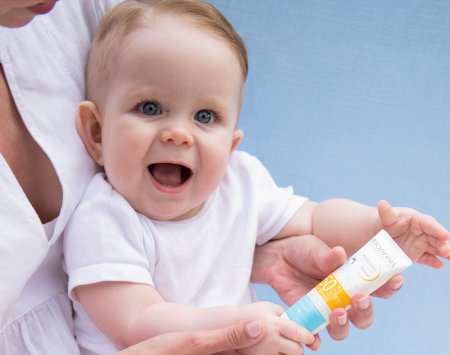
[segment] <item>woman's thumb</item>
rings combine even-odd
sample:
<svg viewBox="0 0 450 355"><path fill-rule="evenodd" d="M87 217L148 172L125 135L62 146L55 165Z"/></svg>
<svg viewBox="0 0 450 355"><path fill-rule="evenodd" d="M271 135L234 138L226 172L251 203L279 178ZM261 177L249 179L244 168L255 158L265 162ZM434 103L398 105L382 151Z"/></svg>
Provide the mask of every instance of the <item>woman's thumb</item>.
<svg viewBox="0 0 450 355"><path fill-rule="evenodd" d="M264 327L261 321L253 321L251 322L238 324L215 330L216 334L210 338L209 342L212 346L208 353L204 354L209 354L219 352L244 348L249 347L259 342L263 338L265 331Z"/></svg>

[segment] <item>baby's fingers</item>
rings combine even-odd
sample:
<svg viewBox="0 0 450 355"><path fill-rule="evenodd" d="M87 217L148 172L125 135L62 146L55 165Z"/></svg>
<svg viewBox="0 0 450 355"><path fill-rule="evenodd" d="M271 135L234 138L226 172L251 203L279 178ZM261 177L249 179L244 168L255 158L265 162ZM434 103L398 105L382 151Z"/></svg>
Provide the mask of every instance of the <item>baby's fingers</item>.
<svg viewBox="0 0 450 355"><path fill-rule="evenodd" d="M450 232L445 229L440 223L436 221L436 219L431 216L427 215L420 215L420 227L426 234L438 239L442 241L448 241L450 238Z"/></svg>
<svg viewBox="0 0 450 355"><path fill-rule="evenodd" d="M304 349L302 345L300 344L287 339L282 339L280 343L278 345L279 352L277 353L284 355L303 355L304 353Z"/></svg>
<svg viewBox="0 0 450 355"><path fill-rule="evenodd" d="M438 240L434 239L434 244L437 251L436 255L444 258L450 260L450 246L448 240Z"/></svg>
<svg viewBox="0 0 450 355"><path fill-rule="evenodd" d="M426 235L426 243L429 245L426 247L424 247L424 253L428 254L433 256L440 257L450 260L450 247L449 243L445 239L445 241L438 239L431 235Z"/></svg>
<svg viewBox="0 0 450 355"><path fill-rule="evenodd" d="M419 259L418 258L417 263L434 268L435 269L442 269L440 268L444 267L444 263L435 256L427 253L426 253L422 255L421 255Z"/></svg>
<svg viewBox="0 0 450 355"><path fill-rule="evenodd" d="M399 214L398 210L392 207L387 201L383 200L382 200L378 202L377 207L378 213L380 217L381 222L383 226L389 226L393 224L398 221Z"/></svg>
<svg viewBox="0 0 450 355"><path fill-rule="evenodd" d="M296 343L311 344L315 341L315 337L307 330L305 328L290 320L284 319L280 319L280 335Z"/></svg>
<svg viewBox="0 0 450 355"><path fill-rule="evenodd" d="M433 247L433 248L430 253L430 251L428 251L429 254L445 258L446 259L450 260L450 246L448 242L448 241L437 240L437 239L432 237L428 237L429 244L430 243Z"/></svg>

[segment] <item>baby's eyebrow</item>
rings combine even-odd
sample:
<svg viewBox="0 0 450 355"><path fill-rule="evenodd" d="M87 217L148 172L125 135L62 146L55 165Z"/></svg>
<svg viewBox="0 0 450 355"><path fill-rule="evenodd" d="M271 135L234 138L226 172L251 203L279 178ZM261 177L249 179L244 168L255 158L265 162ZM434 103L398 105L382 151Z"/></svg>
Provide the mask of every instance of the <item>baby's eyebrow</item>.
<svg viewBox="0 0 450 355"><path fill-rule="evenodd" d="M145 85L141 85L135 88L133 87L128 88L127 91L127 96L131 97L132 98L141 96L145 94L145 95L155 93L158 91L159 91L156 86L152 85L148 85L144 86Z"/></svg>

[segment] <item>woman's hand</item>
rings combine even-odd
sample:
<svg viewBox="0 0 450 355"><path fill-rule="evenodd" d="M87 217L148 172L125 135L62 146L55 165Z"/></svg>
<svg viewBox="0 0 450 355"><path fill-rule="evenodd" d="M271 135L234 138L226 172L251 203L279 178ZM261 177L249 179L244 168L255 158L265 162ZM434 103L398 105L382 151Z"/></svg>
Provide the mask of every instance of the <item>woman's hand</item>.
<svg viewBox="0 0 450 355"><path fill-rule="evenodd" d="M260 341L264 336L265 330L261 321L254 321L254 322L238 324L215 330L165 333L147 340L121 351L117 355L196 355L212 355L220 352L246 348L254 345Z"/></svg>
<svg viewBox="0 0 450 355"><path fill-rule="evenodd" d="M265 283L270 285L284 302L290 306L308 292L323 279L346 261L347 257L344 249L340 247L330 248L315 236L308 235L306 236L292 237L279 240L275 240L257 248L255 252L252 274L252 281L258 283ZM344 309L336 309L331 314L328 329L330 336L334 339L339 340L347 338L349 328L349 321L362 330L370 326L373 320L373 308L368 293L359 293L352 298L352 308L348 311ZM387 283L375 292L375 296L387 298L396 293L400 288L403 282L403 275L396 275ZM310 347L316 351L320 345L320 338L316 335L316 340Z"/></svg>
<svg viewBox="0 0 450 355"><path fill-rule="evenodd" d="M259 320L263 322L265 329L265 335L263 340L255 345L238 351L239 354L246 355L271 355L280 354L291 355L295 354L298 355L304 353L303 344L312 344L315 340L314 336L307 330L303 327L292 321L281 317L285 310L280 305L267 302L255 302L255 303L239 306L237 312L239 319L252 320Z"/></svg>

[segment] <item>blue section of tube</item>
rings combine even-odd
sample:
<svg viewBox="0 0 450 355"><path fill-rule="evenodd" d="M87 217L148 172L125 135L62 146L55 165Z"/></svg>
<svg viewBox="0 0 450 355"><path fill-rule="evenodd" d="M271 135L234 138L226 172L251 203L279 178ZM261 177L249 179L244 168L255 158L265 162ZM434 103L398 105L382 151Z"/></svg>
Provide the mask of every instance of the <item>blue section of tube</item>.
<svg viewBox="0 0 450 355"><path fill-rule="evenodd" d="M306 295L288 309L287 308L286 313L291 320L297 323L312 332L326 322L325 319L311 300L307 295Z"/></svg>

